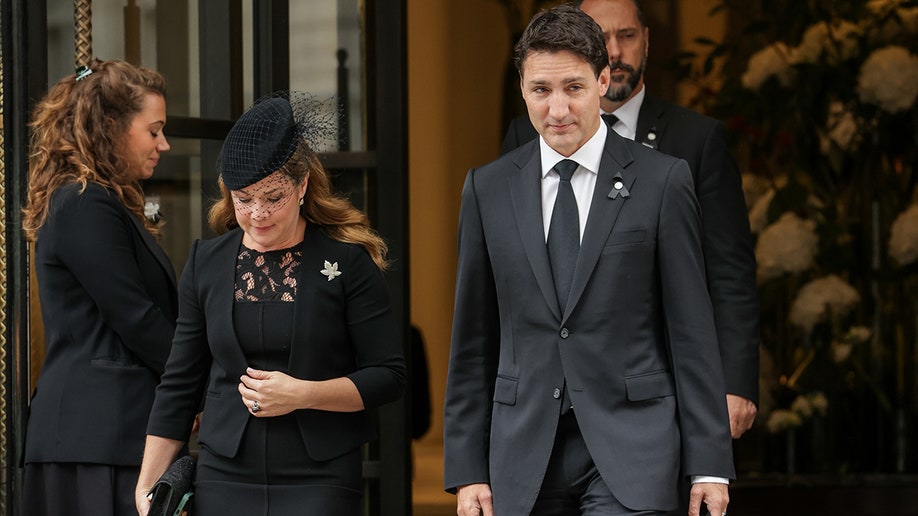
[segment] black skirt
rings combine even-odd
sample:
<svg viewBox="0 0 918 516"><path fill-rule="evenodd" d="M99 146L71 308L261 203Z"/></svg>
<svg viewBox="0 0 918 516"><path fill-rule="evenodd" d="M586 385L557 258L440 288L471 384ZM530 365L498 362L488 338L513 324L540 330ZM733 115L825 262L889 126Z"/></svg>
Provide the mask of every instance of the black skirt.
<svg viewBox="0 0 918 516"><path fill-rule="evenodd" d="M24 471L21 512L21 516L137 516L134 494L139 474L140 466L118 466L83 463L26 463Z"/></svg>

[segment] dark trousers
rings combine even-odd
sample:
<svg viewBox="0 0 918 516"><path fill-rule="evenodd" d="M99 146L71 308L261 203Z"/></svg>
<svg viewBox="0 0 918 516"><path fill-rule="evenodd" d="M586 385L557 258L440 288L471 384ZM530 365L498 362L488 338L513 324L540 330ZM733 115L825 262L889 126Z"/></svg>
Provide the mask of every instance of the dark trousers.
<svg viewBox="0 0 918 516"><path fill-rule="evenodd" d="M578 426L574 409L561 416L555 439L551 457L540 492L530 516L652 516L666 514L652 511L633 511L622 505L613 495L601 477L589 453Z"/></svg>

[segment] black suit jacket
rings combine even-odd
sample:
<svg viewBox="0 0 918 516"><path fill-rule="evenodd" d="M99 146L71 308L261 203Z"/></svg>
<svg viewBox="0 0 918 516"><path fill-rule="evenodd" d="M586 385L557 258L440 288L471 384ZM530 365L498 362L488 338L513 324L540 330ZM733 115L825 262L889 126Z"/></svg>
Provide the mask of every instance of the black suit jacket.
<svg viewBox="0 0 918 516"><path fill-rule="evenodd" d="M664 153L686 160L689 164L702 214L703 241L709 293L713 303L727 392L758 402L759 340L759 305L755 277L755 256L739 171L729 152L724 125L716 120L664 100L646 95L639 111L636 141L652 147ZM503 154L539 136L526 116L513 119L501 148Z"/></svg>
<svg viewBox="0 0 918 516"><path fill-rule="evenodd" d="M297 292L288 374L298 379L323 380L346 376L354 382L368 410L400 397L407 381L402 343L399 339L383 275L361 245L341 243L328 237L318 225L308 224L301 247L303 255L297 282ZM248 363L234 331L233 312L235 270L243 232L238 228L219 237L194 243L180 283L180 312L173 347L151 413L148 434L186 442L202 398L205 406L198 440L220 456L235 457L250 414L236 389ZM376 436L366 410L348 413L298 409L295 413L309 455L319 461L342 455ZM330 281L321 272L327 262L339 264L341 275Z"/></svg>
<svg viewBox="0 0 918 516"><path fill-rule="evenodd" d="M699 214L687 163L638 145L609 131L565 313L559 310L546 248L542 221L540 147L534 140L489 164L469 172L462 193L456 297L445 409L445 483L448 490L472 483L490 483L497 514L529 514L537 495L550 457L562 402L560 389L566 380L581 432L601 476L618 500L631 509L673 510L677 505L680 465L686 475L734 476L724 387L713 316L705 282ZM618 179L626 186L627 197L612 187Z"/></svg>
<svg viewBox="0 0 918 516"><path fill-rule="evenodd" d="M46 357L31 403L26 441L25 462L85 462L120 465L140 465L147 421L154 393L170 350L177 311L175 277L171 262L145 227L114 195L96 183L89 183L82 194L78 183L62 187L53 194L48 219L39 232L35 249L35 261L46 340Z"/></svg>

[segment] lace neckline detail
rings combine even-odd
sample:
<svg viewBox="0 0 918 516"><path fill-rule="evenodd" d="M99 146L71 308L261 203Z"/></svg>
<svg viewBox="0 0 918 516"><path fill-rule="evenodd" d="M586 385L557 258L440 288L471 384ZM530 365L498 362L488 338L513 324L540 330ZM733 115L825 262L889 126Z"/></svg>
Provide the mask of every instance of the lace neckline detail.
<svg viewBox="0 0 918 516"><path fill-rule="evenodd" d="M251 249L241 244L237 258L234 296L235 302L257 302L272 301L291 302L295 301L297 292L297 273L300 269L302 258L302 252L298 245L289 248L262 252Z"/></svg>

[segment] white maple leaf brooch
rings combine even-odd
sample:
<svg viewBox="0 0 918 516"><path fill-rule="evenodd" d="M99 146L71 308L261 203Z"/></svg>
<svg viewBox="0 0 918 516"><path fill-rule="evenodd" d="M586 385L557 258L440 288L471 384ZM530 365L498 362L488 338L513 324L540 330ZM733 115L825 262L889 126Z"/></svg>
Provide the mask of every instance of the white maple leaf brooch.
<svg viewBox="0 0 918 516"><path fill-rule="evenodd" d="M338 270L338 262L331 263L325 259L324 264L325 268L320 271L322 274L326 276L329 282L343 273Z"/></svg>

